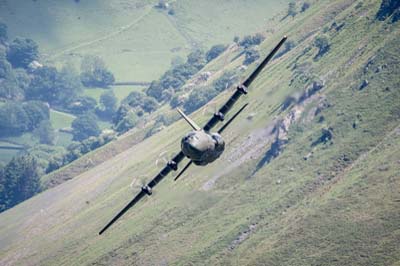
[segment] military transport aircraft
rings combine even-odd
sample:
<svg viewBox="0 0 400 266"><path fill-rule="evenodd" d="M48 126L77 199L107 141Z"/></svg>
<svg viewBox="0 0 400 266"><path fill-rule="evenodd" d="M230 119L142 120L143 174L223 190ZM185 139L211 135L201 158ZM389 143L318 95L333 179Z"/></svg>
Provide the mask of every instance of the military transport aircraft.
<svg viewBox="0 0 400 266"><path fill-rule="evenodd" d="M184 136L181 141L181 151L169 161L159 174L154 177L147 185L142 186L140 192L105 226L99 233L100 235L105 231L129 209L135 205L138 201L146 195L152 195L152 189L165 177L169 174L171 170L178 171L178 164L186 157L190 160L174 179L176 181L188 168L192 163L203 166L215 161L223 153L225 146L224 140L220 134L224 131L227 127L243 110L248 104L243 105L216 133L209 132L217 123L224 120L224 117L241 95L247 94L247 89L250 85L287 39L285 35L272 51L271 51L261 63L242 84L238 85L236 90L226 103L212 117L203 128L199 127L196 123L182 112L179 108L177 109L181 116L189 123L193 130Z"/></svg>

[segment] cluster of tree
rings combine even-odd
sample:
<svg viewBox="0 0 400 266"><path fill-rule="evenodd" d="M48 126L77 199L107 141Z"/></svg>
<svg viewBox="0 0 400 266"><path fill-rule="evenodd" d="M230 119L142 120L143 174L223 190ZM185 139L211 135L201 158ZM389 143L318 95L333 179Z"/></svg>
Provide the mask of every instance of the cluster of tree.
<svg viewBox="0 0 400 266"><path fill-rule="evenodd" d="M394 23L400 19L400 1L396 0L382 0L382 2L376 16L377 19L382 21L391 16L392 16L391 21L393 23Z"/></svg>
<svg viewBox="0 0 400 266"><path fill-rule="evenodd" d="M254 35L248 35L242 38L244 39L240 40L239 37L235 37L234 41L240 46L246 49L247 49L253 46L259 45L265 38L262 34L258 33Z"/></svg>
<svg viewBox="0 0 400 266"><path fill-rule="evenodd" d="M179 62L175 62L170 70L166 71L161 78L157 81L153 81L149 87L146 91L146 94L154 98L159 102L164 101L171 101L173 97L177 94L188 79L189 79L201 69L203 68L205 64L211 61L217 57L226 50L226 46L220 44L212 46L205 54L201 49L194 50L190 53L187 58L186 62L181 63ZM254 37L256 43L259 37ZM254 42L253 37L250 41Z"/></svg>
<svg viewBox="0 0 400 266"><path fill-rule="evenodd" d="M31 131L38 127L43 120L49 120L49 106L43 102L37 101L27 101L22 104L17 102L8 102L0 106L0 136L4 137L6 136L17 135L21 134L25 132Z"/></svg>
<svg viewBox="0 0 400 266"><path fill-rule="evenodd" d="M189 79L203 67L206 63L205 55L203 51L199 50L195 50L189 54L185 63L174 66L173 68L165 72L161 78L157 81L153 81L147 90L146 94L156 99L160 102L166 100L170 100L173 95L182 87L185 82Z"/></svg>
<svg viewBox="0 0 400 266"><path fill-rule="evenodd" d="M298 13L298 8L296 2L289 2L288 7L287 14L281 19L283 20L287 18L288 17L295 17ZM300 12L304 12L308 9L309 9L311 5L310 4L309 2L302 2L300 8Z"/></svg>
<svg viewBox="0 0 400 266"><path fill-rule="evenodd" d="M0 212L12 207L17 204L31 197L40 191L40 183L38 171L38 164L34 157L27 155L14 158L4 167L0 169Z"/></svg>
<svg viewBox="0 0 400 266"><path fill-rule="evenodd" d="M196 110L208 102L218 94L224 90L229 88L237 82L238 78L235 72L231 71L227 71L218 79L210 86L204 86L196 89L191 92L188 97L184 101L183 106L186 112L190 113Z"/></svg>
<svg viewBox="0 0 400 266"><path fill-rule="evenodd" d="M83 58L81 64L81 75L80 73L81 80L84 86L89 87L97 87L106 88L113 84L115 81L114 75L108 70L104 62L100 57L96 56L88 55Z"/></svg>
<svg viewBox="0 0 400 266"><path fill-rule="evenodd" d="M27 68L29 64L33 61L37 60L39 56L38 46L32 39L24 38L16 38L9 46L7 54L7 58L14 68Z"/></svg>
<svg viewBox="0 0 400 266"><path fill-rule="evenodd" d="M185 102L183 106L185 110L187 113L191 113L199 108L204 105L218 94L218 92L214 87L210 86L206 86L195 89L191 92L189 96Z"/></svg>
<svg viewBox="0 0 400 266"><path fill-rule="evenodd" d="M281 49L276 53L275 58L278 58L282 56L291 50L296 46L296 43L294 41L290 40L286 40L286 41Z"/></svg>
<svg viewBox="0 0 400 266"><path fill-rule="evenodd" d="M30 81L30 79L25 69L21 68L15 69L14 70L11 64L7 58L7 51L8 47L7 44L3 45L0 42L0 85L1 83L0 90L0 98L11 100L19 100L24 98L24 94Z"/></svg>
<svg viewBox="0 0 400 266"><path fill-rule="evenodd" d="M123 99L120 106L116 112L113 118L114 129L119 133L123 133L134 127L137 123L140 117L147 113L151 113L157 109L159 105L157 101L152 97L148 96L142 92L135 91L130 93L127 97Z"/></svg>
<svg viewBox="0 0 400 266"><path fill-rule="evenodd" d="M158 104L156 100L153 98L148 96L142 92L136 91L132 91L127 97L123 99L121 103L127 105L134 108L139 108L137 109L142 110L145 112L150 113L154 111L158 108Z"/></svg>
<svg viewBox="0 0 400 266"><path fill-rule="evenodd" d="M27 38L17 38L13 40L9 45L8 40L8 28L5 23L0 21L0 45L7 48L6 51L6 57L9 63L11 63L14 68L27 68L31 62L38 59L39 55L38 45L31 39ZM4 50L3 52L3 56L0 57L4 57Z"/></svg>
<svg viewBox="0 0 400 266"><path fill-rule="evenodd" d="M207 51L205 55L207 63L218 57L218 56L226 50L227 46L220 44L219 44L211 47L209 51Z"/></svg>
<svg viewBox="0 0 400 266"><path fill-rule="evenodd" d="M73 104L83 91L83 88L78 75L72 66L64 66L59 72L55 67L47 66L36 68L32 73L32 78L25 95L27 99L41 100L49 103L50 105L68 109L75 111Z"/></svg>
<svg viewBox="0 0 400 266"><path fill-rule="evenodd" d="M72 123L72 127L73 139L75 141L82 141L92 136L99 136L101 132L101 131L96 121L97 120L94 114L90 112L87 112L82 115L78 116Z"/></svg>
<svg viewBox="0 0 400 266"><path fill-rule="evenodd" d="M243 62L244 65L249 65L260 58L260 54L259 54L258 50L257 50L253 48L249 48L251 49L246 49L244 53L245 55L245 60Z"/></svg>
<svg viewBox="0 0 400 266"><path fill-rule="evenodd" d="M99 104L96 108L96 114L101 118L107 120L111 120L114 115L115 115L117 108L117 104L118 100L112 90L111 90L104 93L100 96Z"/></svg>
<svg viewBox="0 0 400 266"><path fill-rule="evenodd" d="M233 71L227 71L223 73L220 78L217 79L213 84L215 88L218 92L221 92L229 88L233 85L238 81L238 77L236 73Z"/></svg>
<svg viewBox="0 0 400 266"><path fill-rule="evenodd" d="M104 132L96 137L92 136L80 142L73 142L68 146L66 151L61 153L57 153L50 157L47 164L46 173L49 173L56 170L69 163L77 159L83 155L100 147L115 139L116 136L114 131L110 130L108 132Z"/></svg>
<svg viewBox="0 0 400 266"><path fill-rule="evenodd" d="M239 46L244 48L244 50L236 57L239 57L244 54L245 55L245 59L243 63L245 65L249 65L260 58L260 55L258 51L255 47L256 46L262 43L265 39L265 38L262 34L258 33L254 35L249 35L245 36L241 41L239 37L236 36L234 39L234 43L235 41Z"/></svg>
<svg viewBox="0 0 400 266"><path fill-rule="evenodd" d="M38 139L40 144L55 145L56 139L56 133L50 121L48 120L42 120L38 125L36 129L33 132L33 136L34 136Z"/></svg>
<svg viewBox="0 0 400 266"><path fill-rule="evenodd" d="M26 153L33 157L36 160L38 169L39 176L41 176L46 173L47 169L48 169L50 161L58 160L61 161L66 154L67 152L65 148L61 146L57 146L44 144L40 144L32 147L27 150Z"/></svg>

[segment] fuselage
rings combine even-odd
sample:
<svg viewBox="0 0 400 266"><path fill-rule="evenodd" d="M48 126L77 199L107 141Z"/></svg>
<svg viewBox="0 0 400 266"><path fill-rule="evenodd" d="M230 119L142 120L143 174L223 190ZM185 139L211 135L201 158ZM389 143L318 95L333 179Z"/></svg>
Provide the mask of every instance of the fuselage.
<svg viewBox="0 0 400 266"><path fill-rule="evenodd" d="M220 134L216 133L209 133L202 130L197 130L190 132L183 137L181 141L181 148L183 153L197 165L206 165L216 160L222 154L224 150L225 144Z"/></svg>

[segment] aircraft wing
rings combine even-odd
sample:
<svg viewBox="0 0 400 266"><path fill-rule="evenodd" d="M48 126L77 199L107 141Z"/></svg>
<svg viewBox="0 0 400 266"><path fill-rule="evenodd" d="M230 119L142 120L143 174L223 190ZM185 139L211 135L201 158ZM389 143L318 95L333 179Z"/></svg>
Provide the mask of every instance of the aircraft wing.
<svg viewBox="0 0 400 266"><path fill-rule="evenodd" d="M247 94L247 89L254 80L266 65L270 61L286 40L288 37L284 36L274 49L270 52L262 62L251 74L243 83L239 85L234 93L222 107L213 116L207 123L203 128L206 131L208 131L214 127L219 121L223 121L226 114L232 107L242 94Z"/></svg>
<svg viewBox="0 0 400 266"><path fill-rule="evenodd" d="M138 202L146 195L151 195L152 193L152 188L156 186L161 180L169 174L171 170L172 170L176 171L178 168L178 164L182 161L185 156L181 150L171 161L170 160L167 164L147 185L142 187L140 192L117 214L99 233L100 236L104 231L105 231L115 222L126 212Z"/></svg>

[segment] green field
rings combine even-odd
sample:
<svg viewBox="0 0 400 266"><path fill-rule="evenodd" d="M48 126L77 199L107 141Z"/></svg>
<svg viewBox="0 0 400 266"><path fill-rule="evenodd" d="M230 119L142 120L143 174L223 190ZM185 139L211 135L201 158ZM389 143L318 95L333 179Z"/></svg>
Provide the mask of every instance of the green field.
<svg viewBox="0 0 400 266"><path fill-rule="evenodd" d="M0 147L1 145L0 152L0 163L4 163L5 164L8 162L21 151L14 148L19 148L22 146L5 141L1 141L0 139ZM11 149L8 149L9 148Z"/></svg>
<svg viewBox="0 0 400 266"><path fill-rule="evenodd" d="M117 82L150 81L157 79L171 66L172 59L179 57L184 59L191 50L197 48L208 50L212 45L221 43L226 44L231 43L234 36L242 36L262 30L266 21L285 9L289 0L279 0L267 1L259 0L243 1L239 0L229 1L225 0L211 1L171 1L175 13L172 17L165 11L154 8L158 0L138 1L115 0L109 1L76 1L70 0L61 2L53 0L34 1L16 0L0 0L0 20L7 24L10 41L17 36L32 38L39 44L41 55L40 62L60 67L72 63L79 71L81 59L86 55L96 55L101 57L115 76ZM66 113L56 113L52 110L51 115L52 126L57 129L68 127L74 118ZM141 86L116 86L112 88L119 102L133 91L146 89ZM105 88L84 89L85 94L94 98L98 101ZM67 143L67 139L62 133L59 137L62 143ZM214 6L213 10L208 9L210 5Z"/></svg>
<svg viewBox="0 0 400 266"><path fill-rule="evenodd" d="M75 116L70 114L55 110L51 110L50 113L50 120L52 124L52 126L56 129L72 127L71 126L72 121L76 118Z"/></svg>
<svg viewBox="0 0 400 266"><path fill-rule="evenodd" d="M286 34L296 45L294 49L272 62L251 86L248 95L239 100L235 110L247 101L250 105L224 133L227 149L218 161L206 167L193 166L175 183L172 174L156 187L152 196L146 198L129 211L103 235L98 235L99 230L130 200L140 188L131 185L135 179L150 179L161 170L154 163L161 153L174 154L180 149L180 137L191 128L181 119L158 133L135 145L126 146L120 153L111 155L95 167L90 163L98 156L105 156L104 150L112 151L121 148L127 138L140 137L141 130L136 129L76 161L87 167L71 180L46 191L0 214L0 264L9 265L316 265L400 265L400 211L400 94L399 85L400 69L399 22L392 24L374 19L381 2L373 0L362 1L336 0L332 1L314 1L307 11L285 20L261 21L257 26L275 30L258 48L263 56ZM316 37L324 34L330 42L329 52L317 59L318 48L313 44ZM207 69L223 65L228 69L240 67L243 57L231 62L221 57ZM202 109L190 115L197 123L202 124L210 118ZM284 110L277 108L289 95L296 99ZM321 90L305 96L317 79L323 86ZM216 97L215 103L223 103L231 95L231 90ZM274 154L272 142L278 138L283 143L279 152ZM243 78L255 68L254 64L242 72ZM177 14L186 4L177 0ZM67 166L56 173L61 176L69 170ZM240 51L232 50L228 58L234 58ZM220 6L207 6L211 13ZM369 80L367 87L362 86L364 80ZM240 1L231 1L233 6Z"/></svg>
<svg viewBox="0 0 400 266"><path fill-rule="evenodd" d="M125 86L114 86L111 88L119 102L125 98L127 96L133 91L143 91L145 87L139 86L130 86L132 85L127 86L123 85ZM109 90L110 89L96 88L89 88L85 89L85 95L95 98L98 103L101 95Z"/></svg>
<svg viewBox="0 0 400 266"><path fill-rule="evenodd" d="M198 46L208 49L213 45L219 43L230 43L235 35L241 36L262 30L262 26L269 19L287 6L288 1L284 0L263 1L259 0L243 1L239 0L229 1L224 0L212 1L174 1L173 5L176 12L174 16L167 15L167 12L157 10L153 7L159 1L126 1L122 0L102 1L82 1L76 4L73 0L60 2L52 0L39 1L8 0L0 2L0 17L9 27L10 37L23 36L32 38L39 43L43 56L43 60L60 65L68 61L76 62L77 67L83 55L90 54L98 55L104 59L116 77L117 81L150 81L158 78L170 65L171 59L177 56L185 57L191 49ZM215 6L210 10L209 5Z"/></svg>

